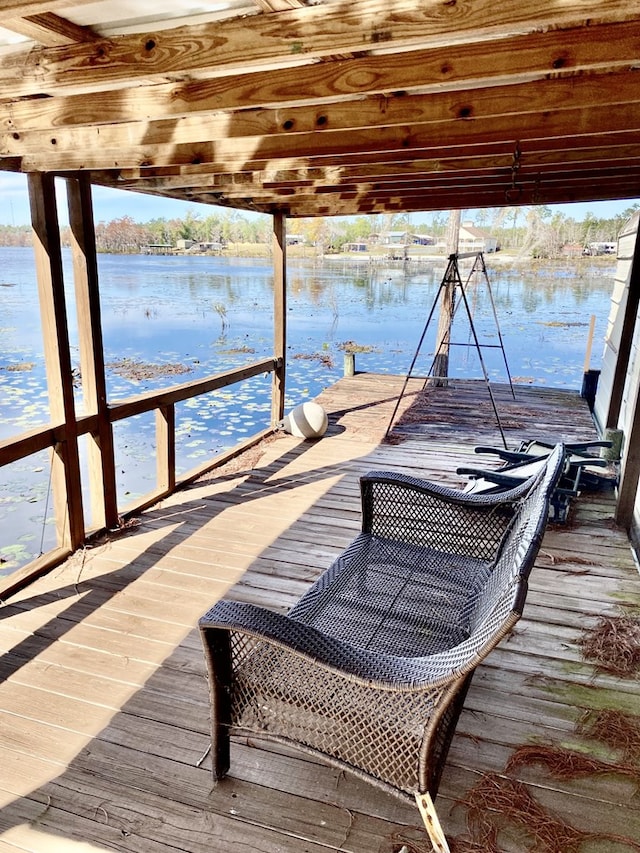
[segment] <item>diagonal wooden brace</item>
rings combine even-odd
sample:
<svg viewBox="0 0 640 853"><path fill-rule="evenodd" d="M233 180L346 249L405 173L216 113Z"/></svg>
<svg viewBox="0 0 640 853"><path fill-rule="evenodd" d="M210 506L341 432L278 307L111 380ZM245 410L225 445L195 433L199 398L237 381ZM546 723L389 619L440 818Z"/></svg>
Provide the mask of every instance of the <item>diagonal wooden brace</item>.
<svg viewBox="0 0 640 853"><path fill-rule="evenodd" d="M416 801L425 827L429 835L435 853L451 853L436 812L434 804L430 794L427 792L423 794L419 793L415 794Z"/></svg>

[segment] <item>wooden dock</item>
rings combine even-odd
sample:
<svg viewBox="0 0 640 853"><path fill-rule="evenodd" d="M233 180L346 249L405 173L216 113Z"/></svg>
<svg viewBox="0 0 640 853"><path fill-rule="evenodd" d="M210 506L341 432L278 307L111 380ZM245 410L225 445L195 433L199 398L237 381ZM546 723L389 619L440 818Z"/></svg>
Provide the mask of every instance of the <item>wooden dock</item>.
<svg viewBox="0 0 640 853"><path fill-rule="evenodd" d="M322 441L304 442L287 435L272 439L142 515L139 525L98 541L0 607L0 852L77 853L118 850L140 853L328 853L427 853L430 848L416 809L296 751L247 741L233 743L231 776L213 789L206 754L209 738L209 707L204 662L196 627L198 617L224 594L285 611L353 537L359 526L358 476L368 470L391 469L462 485L455 467L477 463L474 444L502 444L484 383L462 383L421 393L418 380L409 384L391 442L382 442L403 379L360 373L329 388L320 400L330 415L330 429ZM581 638L604 617L636 617L640 611L640 582L627 538L613 523L613 490L580 495L565 526L549 526L532 578L525 614L513 633L477 671L458 726L436 804L453 851L569 851L569 840L584 841L583 852L640 850L614 835L640 840L640 757L622 753L584 730L585 713L606 709L640 718L640 677L607 674L582 657ZM504 431L511 447L524 437L571 440L597 437L586 404L574 393L518 386L514 401L507 386L494 388ZM471 819L482 802L490 826L502 827L495 848ZM492 790L521 806L511 814L491 812ZM573 773L563 775L557 759L576 755ZM539 839L548 831L566 839L553 849ZM540 746L540 755L519 751L513 768L507 766L521 746Z"/></svg>

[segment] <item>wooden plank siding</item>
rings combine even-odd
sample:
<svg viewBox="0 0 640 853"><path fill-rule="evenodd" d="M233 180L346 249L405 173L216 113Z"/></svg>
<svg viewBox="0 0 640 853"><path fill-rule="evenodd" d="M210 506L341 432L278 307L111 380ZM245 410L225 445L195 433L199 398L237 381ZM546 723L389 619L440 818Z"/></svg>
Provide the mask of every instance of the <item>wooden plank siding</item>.
<svg viewBox="0 0 640 853"><path fill-rule="evenodd" d="M625 422L629 403L628 376L631 364L637 362L633 351L633 342L640 299L639 271L640 245L638 241L638 215L636 214L625 224L619 237L615 278L604 348L601 373L594 408L594 416L603 431L606 427L615 428Z"/></svg>
<svg viewBox="0 0 640 853"><path fill-rule="evenodd" d="M209 742L208 699L204 662L196 627L198 617L223 594L280 610L287 609L356 533L360 522L358 476L374 468L410 472L455 485L463 482L455 467L475 463L474 444L502 445L484 382L458 382L420 394L420 381L409 382L391 442L382 442L403 378L358 374L327 389L320 398L331 419L326 437L309 443L284 435L272 438L142 514L139 526L98 541L5 602L0 611L0 798L0 851L138 851L146 853L254 851L261 853L398 853L430 850L416 809L292 749L242 741L233 743L230 777L213 789L205 753ZM521 744L548 743L603 758L603 748L575 728L587 708L613 707L638 714L640 681L600 674L580 654L579 638L603 615L639 612L640 584L626 535L613 524L613 491L584 494L574 503L567 526L549 526L532 578L525 614L513 633L477 671L458 726L436 804L449 840L467 837L465 795L486 774L504 774L508 758ZM640 836L640 806L634 795L638 781L614 773L561 780L545 767L530 765L513 772L543 809L580 831ZM493 388L510 445L531 436L554 440L596 437L591 415L576 392L517 386L515 402L507 385ZM519 853L527 847L516 827L500 835L500 850ZM628 850L605 841L599 850Z"/></svg>

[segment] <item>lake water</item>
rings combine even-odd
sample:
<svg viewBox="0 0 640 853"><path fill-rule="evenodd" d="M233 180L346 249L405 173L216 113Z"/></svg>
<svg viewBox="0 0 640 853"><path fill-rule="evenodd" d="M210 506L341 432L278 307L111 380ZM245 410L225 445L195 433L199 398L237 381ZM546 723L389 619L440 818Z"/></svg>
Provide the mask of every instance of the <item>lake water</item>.
<svg viewBox="0 0 640 853"><path fill-rule="evenodd" d="M108 395L111 402L147 390L200 378L267 357L272 353L272 270L268 260L216 257L98 256ZM344 343L351 341L369 351L356 353L357 370L406 375L443 278L445 261L436 261L406 270L338 260L288 262L288 298L287 409L313 397L343 374ZM599 366L615 266L602 267L585 258L573 265L551 264L530 269L502 269L487 256L488 272L507 360L513 380L580 390L590 316L597 316L592 366ZM0 440L48 423L49 411L32 250L0 248ZM267 375L177 405L177 471L184 472L269 424L271 379ZM0 573L8 573L54 545L47 452L4 467L0 491ZM114 424L120 508L155 487L155 420L152 414ZM467 291L474 324L492 381L507 380L502 350L490 348L499 342L484 276L475 276ZM451 340L460 345L452 349L450 375L473 378L483 377L464 305L457 313ZM65 253L67 309L74 364L79 362L70 255ZM434 317L413 373L426 374L432 362L436 321ZM174 366L176 374L145 379L141 372L143 365ZM76 403L82 411L80 380Z"/></svg>

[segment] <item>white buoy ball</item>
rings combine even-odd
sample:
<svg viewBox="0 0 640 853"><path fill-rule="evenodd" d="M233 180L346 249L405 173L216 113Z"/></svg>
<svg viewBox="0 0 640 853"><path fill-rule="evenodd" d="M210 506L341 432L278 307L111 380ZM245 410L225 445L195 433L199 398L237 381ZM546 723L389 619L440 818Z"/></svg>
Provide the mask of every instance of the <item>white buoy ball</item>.
<svg viewBox="0 0 640 853"><path fill-rule="evenodd" d="M306 438L319 438L326 432L328 425L328 419L323 407L314 402L306 402L297 406L287 415L286 415L281 423L281 427L287 432L297 437Z"/></svg>

